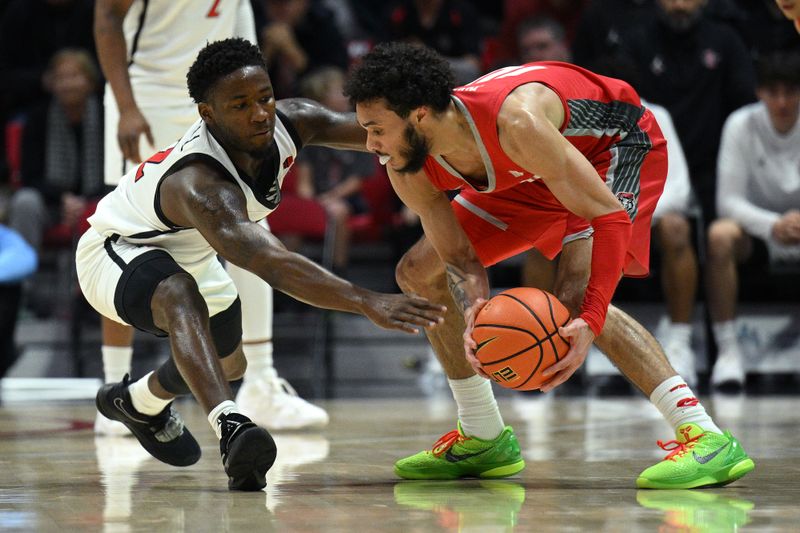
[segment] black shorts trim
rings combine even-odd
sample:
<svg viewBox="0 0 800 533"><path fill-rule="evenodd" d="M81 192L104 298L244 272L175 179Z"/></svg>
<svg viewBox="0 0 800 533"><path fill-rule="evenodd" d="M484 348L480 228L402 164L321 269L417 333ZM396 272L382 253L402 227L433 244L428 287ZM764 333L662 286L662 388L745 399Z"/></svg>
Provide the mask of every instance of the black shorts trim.
<svg viewBox="0 0 800 533"><path fill-rule="evenodd" d="M144 253L127 264L114 252L108 238L105 243L106 249L111 257L123 270L114 295L114 303L117 313L124 321L140 330L148 332L160 337L164 337L168 334L156 326L153 320L151 302L154 292L161 281L173 275L181 273L188 274L185 270L181 268L169 254L160 250L152 250Z"/></svg>

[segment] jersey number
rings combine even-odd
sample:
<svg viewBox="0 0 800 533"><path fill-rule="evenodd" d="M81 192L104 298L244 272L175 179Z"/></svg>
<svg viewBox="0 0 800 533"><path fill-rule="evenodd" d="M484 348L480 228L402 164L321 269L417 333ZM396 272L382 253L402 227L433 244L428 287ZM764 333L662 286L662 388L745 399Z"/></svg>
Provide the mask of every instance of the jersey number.
<svg viewBox="0 0 800 533"><path fill-rule="evenodd" d="M165 159L166 159L173 149L175 147L170 147L162 151L158 152L152 156L147 160L141 163L137 169L135 176L134 182L138 182L143 176L144 172L144 166L149 163L152 164L159 164Z"/></svg>
<svg viewBox="0 0 800 533"><path fill-rule="evenodd" d="M206 16L208 18L215 18L219 17L220 13L219 14L218 7L219 5L221 0L214 0L213 4L210 9Z"/></svg>

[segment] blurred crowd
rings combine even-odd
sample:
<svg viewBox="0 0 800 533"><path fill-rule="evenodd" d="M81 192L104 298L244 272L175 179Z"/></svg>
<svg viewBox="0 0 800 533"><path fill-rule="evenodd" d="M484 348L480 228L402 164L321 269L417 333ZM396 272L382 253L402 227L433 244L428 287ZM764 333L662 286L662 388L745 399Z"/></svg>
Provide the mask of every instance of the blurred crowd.
<svg viewBox="0 0 800 533"><path fill-rule="evenodd" d="M459 83L466 83L493 69L534 61L565 61L630 82L655 109L670 143L670 178L652 229L661 263L658 268L670 322L665 342L672 361L688 382L697 381L691 347L691 323L699 286L704 288L719 354L711 383L744 383L744 369L733 326L737 296L737 265L745 260L794 265L800 270L800 34L775 0L390 0L252 0L257 32L277 98L310 97L340 111L349 109L341 88L348 69L377 43L396 39L430 46L448 59ZM38 254L52 247L71 247L103 192L103 77L98 67L93 32L93 0L0 0L0 188L0 219L9 235L18 235ZM305 149L284 189L284 203L290 206L269 217L274 231L290 248L299 249L306 240L320 241L333 224L332 269L347 276L351 243L385 241L394 247L396 258L420 233L413 214L402 210L374 156L321 149ZM548 287L551 266L533 252L523 266L523 283ZM21 297L2 298L3 333L11 329ZM26 270L10 275L0 271L0 286L24 292Z"/></svg>

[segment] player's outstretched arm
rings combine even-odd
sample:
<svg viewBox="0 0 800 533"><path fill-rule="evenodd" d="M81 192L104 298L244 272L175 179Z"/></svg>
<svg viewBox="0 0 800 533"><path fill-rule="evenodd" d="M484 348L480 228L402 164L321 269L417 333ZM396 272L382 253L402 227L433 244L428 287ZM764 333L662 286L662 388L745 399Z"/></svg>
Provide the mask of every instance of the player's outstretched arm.
<svg viewBox="0 0 800 533"><path fill-rule="evenodd" d="M246 198L236 185L215 174L216 170L196 163L168 177L162 185L162 209L166 217L176 225L196 228L217 252L227 260L258 275L273 287L311 305L323 308L362 314L381 327L417 333L417 326L429 327L441 322L445 310L422 297L380 293L368 290L336 276L302 255L288 251L276 237L246 217Z"/></svg>
<svg viewBox="0 0 800 533"><path fill-rule="evenodd" d="M293 98L277 101L277 108L288 117L297 131L304 145L319 145L333 148L366 151L366 131L358 124L355 114L351 112L345 113L334 111L313 100L301 98Z"/></svg>

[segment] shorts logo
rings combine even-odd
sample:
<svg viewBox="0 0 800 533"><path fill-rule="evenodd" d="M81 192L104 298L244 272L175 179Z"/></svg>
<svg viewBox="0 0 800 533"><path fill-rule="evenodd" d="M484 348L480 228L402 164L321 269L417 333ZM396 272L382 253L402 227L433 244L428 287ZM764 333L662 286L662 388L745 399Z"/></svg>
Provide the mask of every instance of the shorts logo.
<svg viewBox="0 0 800 533"><path fill-rule="evenodd" d="M632 216L636 209L636 198L634 194L629 192L617 192L616 196L618 200L629 216Z"/></svg>

